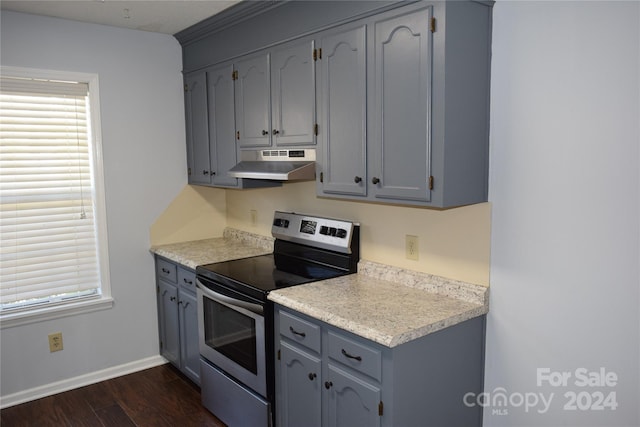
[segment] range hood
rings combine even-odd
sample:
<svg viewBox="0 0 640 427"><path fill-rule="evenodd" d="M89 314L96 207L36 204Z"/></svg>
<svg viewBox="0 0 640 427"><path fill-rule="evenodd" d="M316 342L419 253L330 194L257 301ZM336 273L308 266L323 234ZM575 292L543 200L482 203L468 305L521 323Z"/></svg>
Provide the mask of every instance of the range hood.
<svg viewBox="0 0 640 427"><path fill-rule="evenodd" d="M241 151L241 162L229 170L228 174L233 177L238 178L253 179L287 181L294 180L315 180L315 171L316 149L263 149L265 150Z"/></svg>

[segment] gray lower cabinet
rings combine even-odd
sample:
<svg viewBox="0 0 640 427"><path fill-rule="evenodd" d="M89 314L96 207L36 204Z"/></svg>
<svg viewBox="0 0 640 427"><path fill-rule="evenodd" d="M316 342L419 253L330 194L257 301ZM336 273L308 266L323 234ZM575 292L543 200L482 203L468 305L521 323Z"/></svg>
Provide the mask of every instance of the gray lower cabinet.
<svg viewBox="0 0 640 427"><path fill-rule="evenodd" d="M276 403L277 425L281 427L308 426L319 427L426 426L482 426L482 407L465 405L464 396L469 393L477 395L483 391L484 363L484 315L392 348L386 347L286 308L276 305Z"/></svg>
<svg viewBox="0 0 640 427"><path fill-rule="evenodd" d="M199 353L196 296L195 291L195 272L163 258L156 256L156 267L157 295L160 351L161 355L178 368L188 377L197 384L200 384L199 363Z"/></svg>
<svg viewBox="0 0 640 427"><path fill-rule="evenodd" d="M296 426L321 427L321 404L322 392L321 361L318 355L312 355L300 348L282 340L279 347L281 359L280 363L279 400L280 404L277 408L281 426Z"/></svg>

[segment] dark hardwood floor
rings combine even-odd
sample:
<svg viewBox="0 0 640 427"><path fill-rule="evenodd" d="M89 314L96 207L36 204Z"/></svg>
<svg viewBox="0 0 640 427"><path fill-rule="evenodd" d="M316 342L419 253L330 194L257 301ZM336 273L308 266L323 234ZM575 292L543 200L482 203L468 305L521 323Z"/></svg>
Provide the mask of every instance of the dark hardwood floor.
<svg viewBox="0 0 640 427"><path fill-rule="evenodd" d="M55 395L0 410L0 423L1 427L26 426L100 426L115 427L138 426L160 427L191 426L210 426L221 427L225 425L201 405L199 389L174 368L167 364Z"/></svg>

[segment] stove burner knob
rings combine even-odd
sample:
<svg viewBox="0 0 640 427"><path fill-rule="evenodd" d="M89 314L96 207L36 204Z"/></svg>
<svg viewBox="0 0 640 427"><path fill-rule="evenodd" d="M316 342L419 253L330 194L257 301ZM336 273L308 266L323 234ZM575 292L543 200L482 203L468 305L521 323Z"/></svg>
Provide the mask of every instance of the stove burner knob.
<svg viewBox="0 0 640 427"><path fill-rule="evenodd" d="M275 220L274 218L273 224L274 226L279 227L287 228L289 225L289 220L285 219L277 218Z"/></svg>
<svg viewBox="0 0 640 427"><path fill-rule="evenodd" d="M319 233L323 235L329 235L329 228L326 226L321 226Z"/></svg>
<svg viewBox="0 0 640 427"><path fill-rule="evenodd" d="M336 236L336 232L337 232L336 228L332 227L330 227L329 230L329 235L332 236Z"/></svg>
<svg viewBox="0 0 640 427"><path fill-rule="evenodd" d="M336 236L336 237L341 238L345 238L347 234L347 231L344 229L337 229Z"/></svg>

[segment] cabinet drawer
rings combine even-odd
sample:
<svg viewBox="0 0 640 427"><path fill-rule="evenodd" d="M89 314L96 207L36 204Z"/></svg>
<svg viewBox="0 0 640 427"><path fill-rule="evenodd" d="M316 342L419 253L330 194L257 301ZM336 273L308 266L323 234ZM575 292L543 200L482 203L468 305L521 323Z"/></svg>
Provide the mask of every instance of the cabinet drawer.
<svg viewBox="0 0 640 427"><path fill-rule="evenodd" d="M195 283L195 273L186 269L179 267L177 271L178 285L182 288L194 293L196 292Z"/></svg>
<svg viewBox="0 0 640 427"><path fill-rule="evenodd" d="M285 337L318 353L320 352L321 334L319 326L285 312L280 311L279 314L280 334Z"/></svg>
<svg viewBox="0 0 640 427"><path fill-rule="evenodd" d="M354 369L379 381L381 378L381 353L379 350L357 342L351 339L333 332L329 331L328 336L328 354L330 358Z"/></svg>
<svg viewBox="0 0 640 427"><path fill-rule="evenodd" d="M156 269L157 277L176 283L177 280L176 265L170 262L166 261L162 259L157 259L156 264Z"/></svg>

